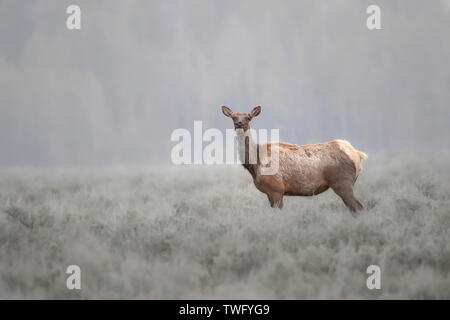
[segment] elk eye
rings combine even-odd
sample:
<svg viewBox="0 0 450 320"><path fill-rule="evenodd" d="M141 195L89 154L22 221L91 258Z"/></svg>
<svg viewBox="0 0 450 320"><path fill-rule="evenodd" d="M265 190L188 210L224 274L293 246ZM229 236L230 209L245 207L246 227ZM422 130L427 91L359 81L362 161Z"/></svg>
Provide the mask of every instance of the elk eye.
<svg viewBox="0 0 450 320"><path fill-rule="evenodd" d="M251 120L250 117L245 118L249 121Z"/></svg>

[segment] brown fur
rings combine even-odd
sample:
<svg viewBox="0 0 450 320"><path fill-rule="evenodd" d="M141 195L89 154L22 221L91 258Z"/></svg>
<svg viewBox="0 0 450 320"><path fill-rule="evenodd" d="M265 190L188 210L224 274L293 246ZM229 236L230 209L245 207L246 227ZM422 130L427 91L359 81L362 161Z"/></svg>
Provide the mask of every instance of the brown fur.
<svg viewBox="0 0 450 320"><path fill-rule="evenodd" d="M368 158L365 154L353 148L349 142L342 140L335 140L324 143L300 146L287 143L269 143L258 147L257 164L250 164L248 160L249 144L254 143L250 134L245 140L245 159L243 165L251 174L256 188L267 195L271 206L281 208L283 207L283 196L311 196L319 194L331 188L335 193L341 197L345 204L355 215L365 208L354 196L353 187L362 169L362 160ZM250 129L250 120L261 112L261 107L254 108L251 113L234 113L228 108L223 105L222 110L225 115L232 118L238 134L245 132ZM271 155L276 147L279 155L279 169L274 175L261 175L261 169L262 165L261 148L267 148L267 157Z"/></svg>

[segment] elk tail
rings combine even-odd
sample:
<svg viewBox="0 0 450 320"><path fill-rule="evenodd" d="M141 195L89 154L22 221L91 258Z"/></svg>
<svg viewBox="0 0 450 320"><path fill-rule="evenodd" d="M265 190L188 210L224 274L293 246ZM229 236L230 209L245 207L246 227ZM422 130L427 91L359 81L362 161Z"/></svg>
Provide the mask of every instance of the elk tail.
<svg viewBox="0 0 450 320"><path fill-rule="evenodd" d="M368 158L367 154L363 153L365 152L357 151L359 155L361 160L364 160Z"/></svg>

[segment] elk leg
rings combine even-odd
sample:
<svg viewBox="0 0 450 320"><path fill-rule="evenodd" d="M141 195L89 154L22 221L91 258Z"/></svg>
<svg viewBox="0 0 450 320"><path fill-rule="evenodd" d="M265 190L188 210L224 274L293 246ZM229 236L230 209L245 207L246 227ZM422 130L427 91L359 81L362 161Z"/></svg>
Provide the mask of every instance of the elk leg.
<svg viewBox="0 0 450 320"><path fill-rule="evenodd" d="M267 195L271 206L272 208L276 207L281 209L282 207L283 209L283 194L279 193L268 193Z"/></svg>
<svg viewBox="0 0 450 320"><path fill-rule="evenodd" d="M274 202L270 195L268 193L267 196L270 203L270 205L273 209L274 205Z"/></svg>
<svg viewBox="0 0 450 320"><path fill-rule="evenodd" d="M344 186L340 185L338 186L331 186L331 187L336 194L339 195L347 207L352 211L352 215L357 217L364 208L364 206L356 199L354 195L353 188L351 185L346 185Z"/></svg>

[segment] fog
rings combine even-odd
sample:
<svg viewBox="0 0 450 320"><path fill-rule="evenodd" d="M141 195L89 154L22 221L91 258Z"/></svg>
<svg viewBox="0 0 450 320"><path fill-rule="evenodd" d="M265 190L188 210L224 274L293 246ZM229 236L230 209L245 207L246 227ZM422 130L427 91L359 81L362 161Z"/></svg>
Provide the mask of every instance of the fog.
<svg viewBox="0 0 450 320"><path fill-rule="evenodd" d="M370 154L397 151L431 151L449 149L450 89L450 1L328 1L324 0L306 1L208 1L204 0L134 1L7 1L0 1L0 166L73 166L113 164L170 164L171 132L177 128L193 129L193 120L202 120L204 128L229 128L233 125L219 110L223 104L238 112L248 112L256 105L262 105L262 114L251 123L255 128L279 128L281 140L299 144L314 143L339 138L349 140L355 147ZM374 2L380 6L382 29L370 31L366 27L366 7ZM68 30L65 24L67 6L75 3L81 7L81 30Z"/></svg>

